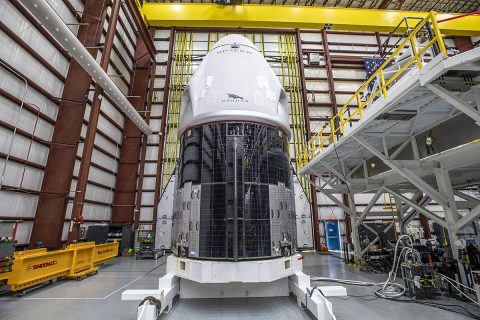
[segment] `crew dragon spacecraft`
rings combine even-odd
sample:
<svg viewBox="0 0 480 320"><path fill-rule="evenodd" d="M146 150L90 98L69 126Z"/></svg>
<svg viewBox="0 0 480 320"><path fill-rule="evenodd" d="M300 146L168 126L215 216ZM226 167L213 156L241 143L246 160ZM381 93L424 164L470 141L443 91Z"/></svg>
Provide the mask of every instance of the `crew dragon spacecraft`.
<svg viewBox="0 0 480 320"><path fill-rule="evenodd" d="M295 205L289 155L289 140L291 135L288 118L288 103L285 91L267 62L252 42L241 35L228 35L219 40L205 57L183 92L181 103L181 116L179 124L180 150L174 198L172 249L175 255L194 259L236 261L273 258L292 255L296 249Z"/></svg>

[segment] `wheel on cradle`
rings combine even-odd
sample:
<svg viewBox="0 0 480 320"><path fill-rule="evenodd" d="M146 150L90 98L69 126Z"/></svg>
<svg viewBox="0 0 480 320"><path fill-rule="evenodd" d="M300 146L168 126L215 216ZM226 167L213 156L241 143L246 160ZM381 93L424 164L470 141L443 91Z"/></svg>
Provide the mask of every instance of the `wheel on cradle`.
<svg viewBox="0 0 480 320"><path fill-rule="evenodd" d="M157 260L158 258L158 253L157 251L154 255L154 259Z"/></svg>
<svg viewBox="0 0 480 320"><path fill-rule="evenodd" d="M21 297L26 293L22 290L18 291L17 290L16 295L17 297Z"/></svg>

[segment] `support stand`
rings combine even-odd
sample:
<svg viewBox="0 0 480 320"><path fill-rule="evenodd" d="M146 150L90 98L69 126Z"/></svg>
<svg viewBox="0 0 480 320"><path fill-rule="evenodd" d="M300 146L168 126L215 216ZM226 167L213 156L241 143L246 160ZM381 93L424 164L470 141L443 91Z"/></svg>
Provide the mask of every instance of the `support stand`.
<svg viewBox="0 0 480 320"><path fill-rule="evenodd" d="M122 293L122 300L136 300L140 301L149 296L161 301L161 307L148 303L138 307L137 320L155 320L157 315L168 311L172 308L174 296L179 295L180 299L193 298L228 298L288 296L291 292L296 296L299 307L306 307L317 319L326 320L334 320L332 305L326 298L330 296L347 296L346 288L339 286L333 286L311 287L310 277L302 272L302 255L296 254L289 257L284 257L268 260L254 261L228 262L197 260L177 257L172 255L167 258L167 274L159 280L159 288L155 290L127 290Z"/></svg>

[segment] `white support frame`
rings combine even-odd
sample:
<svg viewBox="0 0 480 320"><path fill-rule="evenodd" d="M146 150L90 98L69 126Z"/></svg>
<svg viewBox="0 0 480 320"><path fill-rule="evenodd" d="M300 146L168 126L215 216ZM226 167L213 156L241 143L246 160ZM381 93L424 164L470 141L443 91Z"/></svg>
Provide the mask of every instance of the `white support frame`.
<svg viewBox="0 0 480 320"><path fill-rule="evenodd" d="M427 84L426 87L435 94L449 103L457 109L468 116L474 120L476 124L480 126L480 112L476 110L469 104L458 97L441 86L437 84Z"/></svg>
<svg viewBox="0 0 480 320"><path fill-rule="evenodd" d="M394 195L397 206L397 219L403 233L407 224L420 213L448 229L453 252L455 257L458 253L454 243L461 229L480 217L480 200L461 193L461 186L456 186L457 190L453 189L448 170L454 170L479 164L475 157L480 143L475 141L423 158L418 144L424 137L424 132L462 113L474 120L480 126L480 86L475 82L463 82L465 90L461 95L449 91L437 83L439 77L453 70L477 70L479 61L480 47L449 58L438 56L424 66L421 72L411 74L394 85L395 89L389 97L375 101L375 107L367 109L363 118L353 127L348 130L335 146L330 146L324 149L301 170L305 173L318 171L329 172L335 175L348 186L347 191L343 184L330 183L331 189L321 191L331 199L333 192L347 194L351 199L355 193L369 192L375 194L362 212L358 212L354 205L350 211L337 201L332 200L352 216L354 233L371 212L381 192L388 192ZM380 170L380 173L370 176L367 162L376 157L391 170ZM412 119L394 120L381 115L403 110L416 111ZM427 209L432 201L442 207L445 215ZM338 148L340 155L348 154L348 160L334 158ZM417 192L412 198L406 197L405 192L412 192L412 185ZM471 209L469 213L462 217L457 209ZM354 173L360 177L362 169L364 179L353 178ZM454 195L467 200L456 202ZM366 247L357 257L368 251ZM410 147L411 151L403 152ZM386 123L385 118L392 121ZM462 157L462 151L467 153Z"/></svg>
<svg viewBox="0 0 480 320"><path fill-rule="evenodd" d="M263 297L288 296L290 292L294 294L297 300L297 305L301 308L306 307L318 320L335 320L332 304L328 301L327 297L336 296L347 296L347 289L342 286L329 286L311 287L310 277L302 272L302 259L298 253L292 256L266 260L234 262L196 260L169 255L167 259L167 274L159 279L159 289L153 290L127 290L122 293L122 300L142 300L149 295L161 301L160 313L172 309L173 299L177 294L181 298L229 298L248 297L252 298ZM137 320L156 320L156 306L147 303L137 308Z"/></svg>
<svg viewBox="0 0 480 320"><path fill-rule="evenodd" d="M428 184L409 169L405 167L401 167L396 164L389 159L385 158L379 151L367 142L361 138L355 136L352 138L362 145L375 156L377 157L398 174L407 180L420 190L424 191L426 193L433 199L443 206L447 206L447 199L443 195Z"/></svg>
<svg viewBox="0 0 480 320"><path fill-rule="evenodd" d="M448 200L447 206L443 205L444 212L445 216L446 226L448 233L452 254L455 260L457 260L460 277L463 283L467 283L466 280L467 279L463 265L458 260L459 256L458 251L457 242L459 238L457 234L458 228L457 230L458 223L460 216L457 209L456 202L454 198L454 194L448 171L442 168L434 170L435 175L440 192L446 196Z"/></svg>
<svg viewBox="0 0 480 320"><path fill-rule="evenodd" d="M397 197L414 209L418 212L423 214L429 218L433 220L439 224L444 227L448 227L444 219L436 215L436 214L421 206L404 196L387 187L385 187L385 191L386 190L393 195Z"/></svg>
<svg viewBox="0 0 480 320"><path fill-rule="evenodd" d="M477 205L476 207L471 210L471 212L470 212L461 218L456 222L456 226L457 230L460 230L461 229L470 223L471 223L480 216L480 205Z"/></svg>

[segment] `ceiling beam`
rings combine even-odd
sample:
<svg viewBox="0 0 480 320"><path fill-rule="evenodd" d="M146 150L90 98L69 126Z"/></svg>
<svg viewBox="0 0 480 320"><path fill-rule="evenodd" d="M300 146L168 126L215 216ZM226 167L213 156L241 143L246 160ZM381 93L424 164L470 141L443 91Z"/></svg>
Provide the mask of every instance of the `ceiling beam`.
<svg viewBox="0 0 480 320"><path fill-rule="evenodd" d="M288 28L323 29L327 23L334 30L364 31L377 32L391 32L404 17L426 17L428 12L385 10L374 10L354 8L333 8L314 6L270 6L249 4L224 6L216 4L176 3L149 3L143 3L142 11L145 20L150 26L167 27L225 27ZM455 35L476 36L480 35L480 15L472 15L457 19L451 20L438 24L442 32L448 35ZM456 14L437 14L437 21L457 16Z"/></svg>

